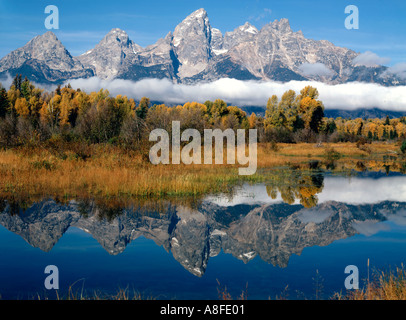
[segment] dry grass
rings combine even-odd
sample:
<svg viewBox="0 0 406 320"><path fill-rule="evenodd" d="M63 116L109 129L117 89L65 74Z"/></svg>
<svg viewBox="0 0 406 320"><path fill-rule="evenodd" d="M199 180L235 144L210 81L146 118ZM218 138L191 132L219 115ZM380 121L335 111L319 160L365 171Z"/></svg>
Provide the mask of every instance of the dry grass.
<svg viewBox="0 0 406 320"><path fill-rule="evenodd" d="M55 297L50 297L47 295L42 295L38 294L30 300L55 300L62 301L66 300L73 301L83 300L81 301L100 300L104 301L109 300L119 301L142 300L156 300L151 297L147 297L143 296L140 292L126 288L118 288L115 293L109 294L98 291L94 291L90 294L84 291L84 289L74 290L73 285L69 287L67 294L61 294L57 289L55 292Z"/></svg>
<svg viewBox="0 0 406 320"><path fill-rule="evenodd" d="M406 271L402 265L394 271L391 270L386 272L381 271L377 273L374 280L370 282L367 282L364 288L357 290L355 290L345 295L341 294L336 294L334 298L341 300L406 300Z"/></svg>
<svg viewBox="0 0 406 320"><path fill-rule="evenodd" d="M236 298L238 299L233 298L226 286L221 285L221 284L217 278L216 280L218 284L217 291L219 300L248 300L248 284L246 284L246 288L240 292L242 293Z"/></svg>
<svg viewBox="0 0 406 320"><path fill-rule="evenodd" d="M152 165L143 154L125 151L110 145L93 146L90 157L83 159L68 151L61 156L47 149L21 150L17 149L0 151L0 192L2 196L12 197L47 196L58 198L87 197L154 197L173 196L196 197L211 193L226 192L239 183L245 181L261 181L264 175L258 171L254 176L238 176L239 164L231 165ZM316 160L326 167L331 161L338 170L382 170L384 164L390 165L391 170L398 170L402 168L396 154L397 146L393 144L374 143L369 146L371 152L365 152L356 147L355 143L340 143L319 147L314 144L279 144L277 149L265 143L258 146L258 168L262 169L289 166L301 169L309 169L309 161ZM340 156L331 159L327 150L333 150Z"/></svg>
<svg viewBox="0 0 406 320"><path fill-rule="evenodd" d="M61 159L45 151L29 155L11 150L0 152L0 185L2 193L34 195L39 194L50 196L69 197L89 195L108 197L123 196L161 196L165 195L194 196L226 189L238 176L236 167L201 165L159 165L155 166L144 161L140 155L130 155L118 149L110 148L106 150L98 150L91 158L85 161L74 158Z"/></svg>

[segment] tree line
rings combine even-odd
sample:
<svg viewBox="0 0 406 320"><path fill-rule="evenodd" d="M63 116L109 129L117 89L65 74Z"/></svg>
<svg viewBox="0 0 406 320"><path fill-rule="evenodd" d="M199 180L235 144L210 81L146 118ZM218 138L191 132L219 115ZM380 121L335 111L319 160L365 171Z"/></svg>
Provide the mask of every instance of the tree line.
<svg viewBox="0 0 406 320"><path fill-rule="evenodd" d="M265 116L260 116L253 113L249 116L240 107L227 105L223 100L208 101L204 103L188 102L182 105L170 106L163 104L152 104L149 98L144 97L138 102L123 95L112 97L107 90L87 93L79 89L73 89L69 84L63 87L59 86L53 91L49 92L34 86L27 78L23 79L21 75L17 75L8 90L0 84L0 146L5 147L39 143L52 139L75 140L91 144L102 143L112 143L127 146L137 147L147 140L150 131L156 128L162 128L170 132L172 121L181 121L181 130L193 127L202 133L205 128L257 129L259 142L283 142L287 143L304 142L339 142L365 140L397 140L406 138L406 118L388 119L358 119L328 118L324 116L324 105L319 99L319 94L316 88L307 85L298 95L294 90L287 90L280 99L276 95L272 95L267 102Z"/></svg>

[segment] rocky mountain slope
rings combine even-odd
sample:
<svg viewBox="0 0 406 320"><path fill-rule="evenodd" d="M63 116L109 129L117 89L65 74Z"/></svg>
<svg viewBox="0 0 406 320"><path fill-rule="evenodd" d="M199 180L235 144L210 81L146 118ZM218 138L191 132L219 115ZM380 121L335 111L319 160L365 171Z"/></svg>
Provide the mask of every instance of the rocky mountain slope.
<svg viewBox="0 0 406 320"><path fill-rule="evenodd" d="M266 25L259 30L248 22L232 31L222 34L220 30L211 26L207 12L200 8L188 16L171 32L154 44L143 48L131 40L125 31L113 28L92 50L73 58L52 32L48 32L41 36L37 36L23 47L12 52L0 60L0 75L21 73L38 82L51 83L61 83L69 79L97 76L102 79L121 79L138 80L146 78L168 78L177 83L195 83L205 81L211 81L226 77L244 80L272 80L279 81L302 80L315 80L333 84L355 81L375 82L387 85L396 85L405 84L406 80L398 79L387 72L385 66L366 67L352 62L359 54L349 49L338 47L326 40L319 41L305 38L301 31L293 31L287 19L276 20Z"/></svg>
<svg viewBox="0 0 406 320"><path fill-rule="evenodd" d="M68 79L85 78L94 76L94 72L89 68L85 68L80 61L70 54L53 32L49 31L42 35L35 37L24 46L12 52L0 60L0 75L5 75L8 73L13 76L16 74L22 74L31 80L41 83L47 83L62 82Z"/></svg>

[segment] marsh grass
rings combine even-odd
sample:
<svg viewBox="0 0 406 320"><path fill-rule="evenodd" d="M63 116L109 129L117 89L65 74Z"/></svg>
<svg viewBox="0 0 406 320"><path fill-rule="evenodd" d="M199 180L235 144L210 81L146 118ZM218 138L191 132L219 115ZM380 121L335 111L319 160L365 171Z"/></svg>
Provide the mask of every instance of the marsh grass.
<svg viewBox="0 0 406 320"><path fill-rule="evenodd" d="M108 144L93 145L88 147L78 146L59 148L47 146L11 149L0 151L0 194L5 197L49 197L67 199L78 197L123 198L139 197L143 198L180 197L195 197L222 192L228 192L235 186L245 182L253 183L265 181L265 170L286 167L300 170L332 168L343 171L382 170L384 165L392 171L401 171L404 167L398 160L396 153L398 146L384 143L374 143L370 144L371 154L360 150L355 143L344 143L328 144L318 147L310 143L299 144L258 144L258 172L251 176L240 176L238 172L239 164L231 165L212 164L208 165L170 165L153 165L146 160L143 153L124 149Z"/></svg>
<svg viewBox="0 0 406 320"><path fill-rule="evenodd" d="M245 289L241 291L240 295L236 298L233 298L233 297L229 291L228 292L227 286L222 285L218 279L216 279L218 286L217 285L218 299L221 300L248 300L248 282L246 285Z"/></svg>
<svg viewBox="0 0 406 320"><path fill-rule="evenodd" d="M386 270L376 271L372 280L366 280L364 287L357 290L353 290L345 294L337 293L332 298L339 300L406 300L406 271L403 265L400 267L396 267L395 270Z"/></svg>
<svg viewBox="0 0 406 320"><path fill-rule="evenodd" d="M124 288L119 287L113 292L109 292L98 290L92 290L89 294L89 291L85 289L85 277L77 280L70 285L69 286L66 291L59 290L46 291L43 293L38 293L33 296L30 300L56 300L60 301L65 300L75 300L73 301L82 300L126 300L124 301L133 300L156 300L152 296L147 296L136 290L133 287L131 290L129 285Z"/></svg>

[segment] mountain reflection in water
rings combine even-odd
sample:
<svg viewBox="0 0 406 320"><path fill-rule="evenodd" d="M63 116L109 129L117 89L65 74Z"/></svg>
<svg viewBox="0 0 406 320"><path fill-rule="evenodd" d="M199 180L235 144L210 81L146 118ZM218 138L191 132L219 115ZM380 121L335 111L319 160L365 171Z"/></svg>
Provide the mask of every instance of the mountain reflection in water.
<svg viewBox="0 0 406 320"><path fill-rule="evenodd" d="M307 174L291 173L262 184L242 186L229 195L207 197L193 206L162 201L159 207L143 205L113 206L92 201L73 200L63 204L48 198L35 203L22 210L17 204L4 200L1 205L0 224L21 237L34 247L49 252L70 227L76 227L92 235L110 255L117 255L123 252L130 242L142 236L165 248L189 272L199 277L204 275L210 258L216 256L222 251L230 254L246 263L257 256L275 266L287 267L292 254L300 255L305 247L326 246L337 240L360 234L370 235L380 229L380 222L391 221L399 225L406 225L406 176L374 177L347 177L325 176L321 173Z"/></svg>

